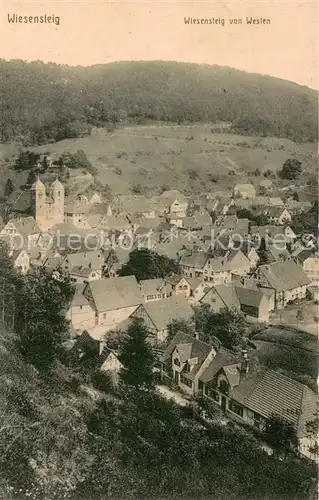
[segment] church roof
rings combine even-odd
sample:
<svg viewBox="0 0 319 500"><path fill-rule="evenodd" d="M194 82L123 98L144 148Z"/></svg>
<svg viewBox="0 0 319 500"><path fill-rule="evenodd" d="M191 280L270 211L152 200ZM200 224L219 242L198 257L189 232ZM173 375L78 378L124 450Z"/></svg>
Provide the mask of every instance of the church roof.
<svg viewBox="0 0 319 500"><path fill-rule="evenodd" d="M58 178L56 178L56 180L51 184L51 188L56 189L60 189L64 188L63 184L60 182Z"/></svg>
<svg viewBox="0 0 319 500"><path fill-rule="evenodd" d="M38 177L36 181L32 184L31 189L36 189L40 187L41 188L45 189L45 185L41 182L40 178Z"/></svg>

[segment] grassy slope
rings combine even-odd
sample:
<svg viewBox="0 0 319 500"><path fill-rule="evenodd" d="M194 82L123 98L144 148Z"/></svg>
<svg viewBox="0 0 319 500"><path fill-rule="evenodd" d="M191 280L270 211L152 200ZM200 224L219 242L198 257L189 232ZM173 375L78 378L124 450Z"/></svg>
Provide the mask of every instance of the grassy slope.
<svg viewBox="0 0 319 500"><path fill-rule="evenodd" d="M219 190L225 188L230 188L239 182L252 182L256 184L265 178L261 175L257 177L250 175L258 168L262 173L266 170L278 171L287 158L298 158L302 163L304 172L297 184L302 185L317 169L317 153L315 144L298 145L287 139L251 137L244 137L232 134L211 133L211 125L202 125L182 126L157 124L159 125L135 126L121 128L110 134L102 129L96 129L90 137L64 140L59 142L34 148L37 152L44 153L59 154L65 151L74 152L82 148L91 162L98 170L97 179L103 184L108 184L113 193L127 193L134 184L141 184L149 193L156 192L165 184L188 193ZM8 168L13 161L11 156L20 149L12 145L3 147L0 165L3 172L0 181L0 189L10 175L16 185L22 184L26 175L17 174ZM197 171L197 179L190 178L189 170ZM209 173L216 177L217 183L209 181ZM292 182L280 183L281 187ZM274 184L279 184L279 180L274 180ZM10 161L4 162L6 156ZM228 174L233 171L235 175Z"/></svg>

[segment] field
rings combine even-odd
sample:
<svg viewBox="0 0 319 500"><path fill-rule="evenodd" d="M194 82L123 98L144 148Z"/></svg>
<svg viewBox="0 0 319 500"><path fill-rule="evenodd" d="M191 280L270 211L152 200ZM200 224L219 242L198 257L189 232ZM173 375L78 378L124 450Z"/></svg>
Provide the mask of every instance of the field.
<svg viewBox="0 0 319 500"><path fill-rule="evenodd" d="M157 125L122 127L109 134L105 129L95 129L91 136L77 139L69 139L43 146L33 148L36 152L43 153L49 152L54 156L66 151L71 153L83 148L88 158L98 171L97 180L103 185L107 184L113 194L130 192L134 190L147 194L157 193L168 187L177 189L188 194L229 189L239 182L251 182L257 185L264 179L263 174L268 168L275 174L288 158L296 158L302 162L303 173L297 185L304 185L311 175L315 174L317 166L317 153L315 144L296 144L287 139L249 137L232 134L212 132L212 124L186 126L157 124ZM0 180L0 188L10 176L16 185L23 184L25 176L12 171L13 157L21 148L6 145L1 149L0 164L3 174ZM272 180L275 188L284 189L289 186L294 187L292 181L282 181L275 176Z"/></svg>
<svg viewBox="0 0 319 500"><path fill-rule="evenodd" d="M272 368L285 368L285 370L301 374L306 374L316 380L318 375L318 361L319 347L316 337L310 333L287 327L270 327L258 334L252 339L257 349L256 353L260 362Z"/></svg>

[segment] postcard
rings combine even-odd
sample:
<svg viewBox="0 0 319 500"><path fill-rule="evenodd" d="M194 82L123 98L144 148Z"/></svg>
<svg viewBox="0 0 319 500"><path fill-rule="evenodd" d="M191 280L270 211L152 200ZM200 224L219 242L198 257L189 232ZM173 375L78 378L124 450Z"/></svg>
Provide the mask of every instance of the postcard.
<svg viewBox="0 0 319 500"><path fill-rule="evenodd" d="M0 39L0 500L185 500L316 499L318 458L318 324L319 320L318 181L318 3L314 0L1 0Z"/></svg>

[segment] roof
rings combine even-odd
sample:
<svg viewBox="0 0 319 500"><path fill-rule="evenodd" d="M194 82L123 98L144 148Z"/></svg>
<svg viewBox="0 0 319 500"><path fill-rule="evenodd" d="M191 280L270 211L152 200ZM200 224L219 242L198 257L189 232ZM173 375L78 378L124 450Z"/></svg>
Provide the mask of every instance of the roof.
<svg viewBox="0 0 319 500"><path fill-rule="evenodd" d="M72 306L82 306L89 305L89 303L85 296L83 295L83 291L85 287L85 284L81 283L77 283L75 286L74 296L73 297L72 302Z"/></svg>
<svg viewBox="0 0 319 500"><path fill-rule="evenodd" d="M10 223L14 225L18 234L29 236L28 235L38 234L42 233L38 225L35 220L33 216L29 216L27 217L22 217L18 219L11 219L8 221L8 225Z"/></svg>
<svg viewBox="0 0 319 500"><path fill-rule="evenodd" d="M183 256L181 259L180 264L182 266L194 268L203 268L209 258L208 254L204 252L196 252L191 255L187 256Z"/></svg>
<svg viewBox="0 0 319 500"><path fill-rule="evenodd" d="M181 296L172 296L165 299L144 303L143 307L150 319L154 325L157 331L161 331L166 329L168 325L171 321L181 319L189 321L193 315L193 310L186 299Z"/></svg>
<svg viewBox="0 0 319 500"><path fill-rule="evenodd" d="M178 332L174 337L164 352L161 357L161 361L164 362L168 360L171 356L176 348L178 351L180 359L184 363L191 359L197 358L196 368L192 369L192 375L190 378L196 373L211 351L212 351L213 347L206 343L202 341L182 332Z"/></svg>
<svg viewBox="0 0 319 500"><path fill-rule="evenodd" d="M88 268L90 271L100 269L104 266L104 257L102 251L96 250L91 250L93 251L71 253L67 254L61 265L68 264L72 270L78 268Z"/></svg>
<svg viewBox="0 0 319 500"><path fill-rule="evenodd" d="M205 303L212 305L214 302L214 297L216 293L228 309L240 309L240 303L234 287L230 285L230 286L225 285L217 285L213 286L201 300L200 302Z"/></svg>
<svg viewBox="0 0 319 500"><path fill-rule="evenodd" d="M32 190L40 188L45 190L45 186L41 181L39 177L39 175L37 179L31 186L31 188Z"/></svg>
<svg viewBox="0 0 319 500"><path fill-rule="evenodd" d="M237 363L241 360L241 355L232 352L222 347L221 347L216 354L214 358L213 358L208 366L201 376L199 377L202 382L206 383L210 382L215 375L222 367L234 365L232 364Z"/></svg>
<svg viewBox="0 0 319 500"><path fill-rule="evenodd" d="M121 277L103 279L92 281L87 285L91 291L95 306L98 312L102 312L129 307L137 306L143 302L140 289L135 276L127 276Z"/></svg>
<svg viewBox="0 0 319 500"><path fill-rule="evenodd" d="M56 178L55 181L52 182L51 187L53 189L64 189L64 187L62 183L60 182L58 178Z"/></svg>
<svg viewBox="0 0 319 500"><path fill-rule="evenodd" d="M11 209L12 210L21 212L25 212L30 209L31 203L30 195L29 191L15 190L8 198L5 203L5 205L10 205Z"/></svg>
<svg viewBox="0 0 319 500"><path fill-rule="evenodd" d="M159 279L153 279L141 280L140 283L141 291L144 296L153 295L157 294L161 292L165 292L169 290L169 286L167 285L165 280L161 278L157 278Z"/></svg>
<svg viewBox="0 0 319 500"><path fill-rule="evenodd" d="M302 268L295 263L292 259L287 259L289 260L275 262L270 264L266 264L259 267L259 272L267 283L267 284L273 288L278 292L287 290L291 290L299 287L308 285L310 281L304 272Z"/></svg>
<svg viewBox="0 0 319 500"><path fill-rule="evenodd" d="M254 290L250 288L247 288L243 286L236 286L235 289L240 305L250 306L255 307L259 307L261 302L265 296L260 290Z"/></svg>

